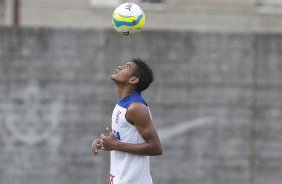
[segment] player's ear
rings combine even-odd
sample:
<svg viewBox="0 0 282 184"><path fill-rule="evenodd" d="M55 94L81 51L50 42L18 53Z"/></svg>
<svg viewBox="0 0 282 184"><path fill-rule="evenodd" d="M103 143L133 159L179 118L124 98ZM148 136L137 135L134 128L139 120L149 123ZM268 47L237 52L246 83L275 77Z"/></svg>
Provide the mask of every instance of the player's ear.
<svg viewBox="0 0 282 184"><path fill-rule="evenodd" d="M139 78L135 76L132 76L129 81L129 83L134 85L138 83L139 82Z"/></svg>

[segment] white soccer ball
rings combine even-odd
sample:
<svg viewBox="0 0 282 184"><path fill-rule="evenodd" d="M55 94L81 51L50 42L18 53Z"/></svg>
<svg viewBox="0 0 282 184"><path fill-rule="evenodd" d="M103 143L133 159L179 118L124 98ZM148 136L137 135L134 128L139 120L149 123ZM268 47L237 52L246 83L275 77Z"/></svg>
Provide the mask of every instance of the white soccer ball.
<svg viewBox="0 0 282 184"><path fill-rule="evenodd" d="M145 22L145 15L142 9L137 5L133 3L125 3L120 5L114 10L112 18L112 23L115 29L120 33L125 36L132 35L138 32L144 28Z"/></svg>

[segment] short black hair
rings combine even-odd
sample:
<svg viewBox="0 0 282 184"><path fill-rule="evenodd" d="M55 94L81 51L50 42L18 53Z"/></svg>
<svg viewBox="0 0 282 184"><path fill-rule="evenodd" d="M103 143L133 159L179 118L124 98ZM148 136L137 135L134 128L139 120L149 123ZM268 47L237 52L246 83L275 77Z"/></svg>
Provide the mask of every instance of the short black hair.
<svg viewBox="0 0 282 184"><path fill-rule="evenodd" d="M147 65L145 61L144 61L139 58L135 58L131 61L134 62L137 66L134 72L133 71L133 75L139 78L139 82L135 85L135 89L138 93L139 92L146 90L150 85L153 82L154 78L152 69Z"/></svg>

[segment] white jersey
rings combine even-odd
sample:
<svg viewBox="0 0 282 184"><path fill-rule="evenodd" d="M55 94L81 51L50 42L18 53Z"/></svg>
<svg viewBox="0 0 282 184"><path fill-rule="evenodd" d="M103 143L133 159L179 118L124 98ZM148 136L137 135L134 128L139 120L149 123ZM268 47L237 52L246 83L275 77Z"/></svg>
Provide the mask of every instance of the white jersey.
<svg viewBox="0 0 282 184"><path fill-rule="evenodd" d="M110 184L153 184L152 179L150 173L150 167L149 156L139 155L118 151L111 151L110 181ZM141 96L141 93L136 92L126 97L118 102L113 111L112 118L112 130L116 137L119 141L129 143L136 144L140 144L145 142L144 140L137 130L134 125L130 124L126 119L125 116L127 109L131 103L138 102L145 104L147 106L146 102L144 100Z"/></svg>

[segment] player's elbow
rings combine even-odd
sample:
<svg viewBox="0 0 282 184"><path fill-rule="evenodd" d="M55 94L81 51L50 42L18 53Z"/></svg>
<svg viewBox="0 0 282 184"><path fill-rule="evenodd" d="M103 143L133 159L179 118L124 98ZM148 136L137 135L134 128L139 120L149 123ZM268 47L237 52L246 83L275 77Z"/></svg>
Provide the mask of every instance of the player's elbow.
<svg viewBox="0 0 282 184"><path fill-rule="evenodd" d="M163 151L162 152L162 147L159 145L154 147L156 148L154 149L151 156L157 156L162 155Z"/></svg>
<svg viewBox="0 0 282 184"><path fill-rule="evenodd" d="M158 156L162 155L163 152L161 148L160 150L156 151L154 156Z"/></svg>

